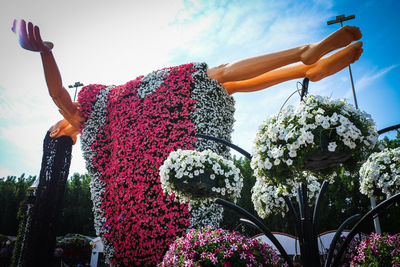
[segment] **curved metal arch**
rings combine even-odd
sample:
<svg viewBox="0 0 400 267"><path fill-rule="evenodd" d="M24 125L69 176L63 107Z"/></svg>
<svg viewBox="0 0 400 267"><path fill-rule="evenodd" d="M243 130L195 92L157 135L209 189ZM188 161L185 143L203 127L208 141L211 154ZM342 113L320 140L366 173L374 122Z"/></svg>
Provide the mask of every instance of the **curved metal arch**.
<svg viewBox="0 0 400 267"><path fill-rule="evenodd" d="M379 135L390 131L399 129L400 128L400 124L396 124L398 125L395 125L388 127L382 129L377 131Z"/></svg>
<svg viewBox="0 0 400 267"><path fill-rule="evenodd" d="M324 265L325 267L329 267L330 265L330 263L333 257L334 250L339 239L343 231L348 224L352 221L359 218L362 215L358 214L356 214L346 219L340 226L336 232L332 240L328 251L328 255Z"/></svg>
<svg viewBox="0 0 400 267"><path fill-rule="evenodd" d="M352 239L356 234L364 223L365 223L371 219L377 214L392 205L396 202L400 202L400 193L399 193L382 202L373 209L366 213L356 224L349 233L340 249L338 253L335 257L332 266L338 266L339 262L339 260L343 254L345 249L349 244Z"/></svg>
<svg viewBox="0 0 400 267"><path fill-rule="evenodd" d="M252 223L254 223L250 225L254 226L254 225L264 233L271 241L276 247L280 253L281 255L288 264L289 266L293 267L293 263L284 249L280 243L272 233L270 229L267 227L259 220L253 215L247 211L231 202L218 198L215 201L215 203L219 204L225 207L232 209L242 216L244 217Z"/></svg>
<svg viewBox="0 0 400 267"><path fill-rule="evenodd" d="M223 144L235 150L243 155L247 158L251 160L252 157L250 153L249 153L245 150L227 141L216 137L203 134L197 134L194 136L206 139L215 141Z"/></svg>

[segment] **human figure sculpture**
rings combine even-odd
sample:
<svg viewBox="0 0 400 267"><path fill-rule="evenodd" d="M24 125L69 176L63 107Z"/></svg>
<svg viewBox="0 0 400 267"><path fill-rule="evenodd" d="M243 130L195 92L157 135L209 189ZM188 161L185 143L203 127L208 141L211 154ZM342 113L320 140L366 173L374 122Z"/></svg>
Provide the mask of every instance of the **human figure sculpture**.
<svg viewBox="0 0 400 267"><path fill-rule="evenodd" d="M312 81L318 81L341 70L357 60L363 51L361 42L350 43L360 39L362 35L358 27L350 26L344 26L318 43L305 45L290 49L245 59L211 68L207 72L208 76L214 79L224 87L230 95L239 92L249 92L261 90L279 83L294 79L307 77ZM39 27L29 22L27 26L24 20L14 20L12 31L18 35L21 48L36 52L40 52L49 93L64 118L50 128L51 137L58 137L64 135L72 137L75 142L82 120L77 107L78 103L73 103L67 91L63 86L61 76L52 52L53 44L42 40ZM343 47L344 48L333 54L322 59L323 55ZM300 64L287 66L300 61Z"/></svg>
<svg viewBox="0 0 400 267"><path fill-rule="evenodd" d="M31 51L40 52L49 93L64 118L49 129L51 137L69 136L76 140L76 135L82 131L83 152L94 187L92 191L95 222L106 248L114 248L105 254L110 254L110 263L123 266L146 266L158 263L168 245L189 226L188 218L189 214L188 207L175 202L174 197L166 196L159 185L158 168L171 151L179 149L208 149L225 156L230 152L225 148L195 139L194 133L210 134L229 141L233 120L233 100L229 95L239 92L250 92L260 90L291 79L307 77L312 81L317 81L335 73L357 60L362 52L362 42L351 43L362 38L358 27L343 27L320 42L234 62L207 69L205 64L187 64L158 71L116 87L108 87L101 85L90 85L81 90L78 100L82 105L72 102L68 92L64 89L59 71L52 53L53 43L42 41L38 26L22 21L15 21L12 30L18 35L21 47ZM327 53L343 48L332 55L324 57ZM151 77L155 77L156 82L148 82ZM301 62L295 65L289 64Z"/></svg>

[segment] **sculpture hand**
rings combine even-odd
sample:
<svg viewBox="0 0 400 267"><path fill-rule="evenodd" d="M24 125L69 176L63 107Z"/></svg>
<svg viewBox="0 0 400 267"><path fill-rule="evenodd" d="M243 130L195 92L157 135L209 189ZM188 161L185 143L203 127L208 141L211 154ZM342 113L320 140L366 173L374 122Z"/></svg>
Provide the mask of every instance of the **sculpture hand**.
<svg viewBox="0 0 400 267"><path fill-rule="evenodd" d="M26 22L23 20L14 20L12 30L18 36L21 47L27 50L38 52L43 52L50 51L54 46L52 42L43 41L40 35L40 31L38 26L34 26L31 22L28 23L28 27L26 27Z"/></svg>

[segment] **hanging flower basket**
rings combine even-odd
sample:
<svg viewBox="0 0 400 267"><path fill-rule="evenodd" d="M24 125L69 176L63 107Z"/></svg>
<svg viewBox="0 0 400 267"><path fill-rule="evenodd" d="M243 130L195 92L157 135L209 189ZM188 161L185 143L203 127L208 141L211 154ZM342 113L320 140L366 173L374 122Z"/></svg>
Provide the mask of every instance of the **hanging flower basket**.
<svg viewBox="0 0 400 267"><path fill-rule="evenodd" d="M169 194L175 193L182 202L192 201L197 202L204 202L209 199L213 199L219 197L235 201L240 197L240 193L243 185L243 179L240 175L240 170L230 161L209 150L200 152L192 150L178 150L171 153L160 168L160 179L163 190Z"/></svg>
<svg viewBox="0 0 400 267"><path fill-rule="evenodd" d="M382 194L388 198L400 192L400 148L396 148L394 149L385 149L381 152L371 154L367 161L362 166L360 170L360 192L366 195L377 197L382 197Z"/></svg>
<svg viewBox="0 0 400 267"><path fill-rule="evenodd" d="M282 109L279 114L269 117L260 127L255 139L251 166L254 170L256 177L268 179L274 177L276 184L288 185L286 181L300 175L301 171L309 171L318 176L322 175L326 177L335 173L342 166L354 169L354 162L361 162L367 158L374 148L378 140L378 136L374 122L368 114L355 109L344 100L339 100L318 96L309 95L297 107L289 106Z"/></svg>
<svg viewBox="0 0 400 267"><path fill-rule="evenodd" d="M327 137L326 135L322 135L319 149L315 151L305 155L304 160L302 167L303 170L316 171L325 169L336 166L347 161L351 156L351 154L339 151L333 152L329 150L328 145L330 143L328 138L334 138L331 136ZM329 133L332 135L332 132ZM333 148L330 149L333 150Z"/></svg>

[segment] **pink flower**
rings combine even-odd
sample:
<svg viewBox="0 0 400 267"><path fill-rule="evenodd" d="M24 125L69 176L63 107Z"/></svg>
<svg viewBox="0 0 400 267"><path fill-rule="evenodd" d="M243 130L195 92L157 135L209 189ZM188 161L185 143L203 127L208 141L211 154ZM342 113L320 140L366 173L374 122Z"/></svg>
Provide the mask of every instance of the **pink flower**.
<svg viewBox="0 0 400 267"><path fill-rule="evenodd" d="M192 78L191 74L195 71L192 63L170 69L170 73L155 93L149 94L143 99L139 98L137 93L142 77L123 85L112 88L107 97L107 116L104 124L98 131L92 146L93 154L92 162L100 180L106 184L105 191L102 195L101 206L106 221L104 225L108 232L104 236L114 247L114 254L111 260L113 264L135 265L155 264L160 261L166 248L172 243L177 235L181 235L190 224L187 205L180 204L172 197L164 195L159 184L158 168L166 158L170 152L179 148L192 149L195 141L195 133L194 126L190 119L190 115L194 110L195 101L190 96ZM83 88L79 95L80 109L82 116L86 119L90 117L98 94L106 87L101 85L93 85Z"/></svg>

